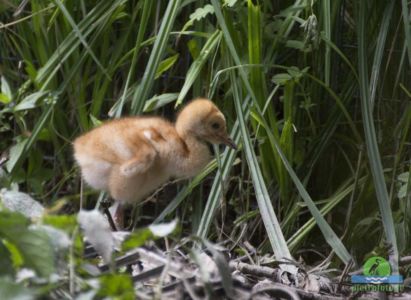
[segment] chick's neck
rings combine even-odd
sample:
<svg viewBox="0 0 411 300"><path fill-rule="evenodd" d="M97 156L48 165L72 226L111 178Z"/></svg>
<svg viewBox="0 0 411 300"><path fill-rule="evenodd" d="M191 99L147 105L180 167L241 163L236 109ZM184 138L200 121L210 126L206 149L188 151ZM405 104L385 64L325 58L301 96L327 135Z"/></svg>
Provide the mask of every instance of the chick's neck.
<svg viewBox="0 0 411 300"><path fill-rule="evenodd" d="M207 143L197 136L189 131L184 132L179 134L181 138L186 145L185 154L181 159L179 163L177 177L191 177L197 175L208 163L212 157L208 147Z"/></svg>

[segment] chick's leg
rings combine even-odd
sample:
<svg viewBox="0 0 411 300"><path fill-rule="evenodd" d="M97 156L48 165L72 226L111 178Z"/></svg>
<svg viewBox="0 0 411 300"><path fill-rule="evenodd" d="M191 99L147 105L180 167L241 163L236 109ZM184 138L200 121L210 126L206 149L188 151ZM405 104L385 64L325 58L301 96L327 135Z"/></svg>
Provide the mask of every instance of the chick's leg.
<svg viewBox="0 0 411 300"><path fill-rule="evenodd" d="M117 230L123 230L124 228L124 205L121 203L117 201L109 208L109 209L112 216L113 216L114 222Z"/></svg>
<svg viewBox="0 0 411 300"><path fill-rule="evenodd" d="M114 167L110 177L109 184L109 192L112 198L116 200L112 208L116 226L121 225L120 227L124 228L124 206L139 200L142 196L141 193L144 187L144 182L145 176L134 176L128 177L121 174L120 169L118 165Z"/></svg>

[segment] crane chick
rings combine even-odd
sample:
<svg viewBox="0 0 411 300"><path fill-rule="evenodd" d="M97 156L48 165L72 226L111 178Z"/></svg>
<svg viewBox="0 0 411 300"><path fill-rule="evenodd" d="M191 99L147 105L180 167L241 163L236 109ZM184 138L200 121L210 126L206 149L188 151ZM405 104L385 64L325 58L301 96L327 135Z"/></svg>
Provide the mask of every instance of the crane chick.
<svg viewBox="0 0 411 300"><path fill-rule="evenodd" d="M131 203L142 200L147 195L172 178L189 178L199 173L212 158L208 144L224 144L235 149L235 145L228 135L224 116L218 108L209 99L197 99L185 106L179 114L174 125L161 117L129 117L108 121L77 138L74 142L74 157L80 167L82 175L86 183L95 189L106 191L120 204Z"/></svg>

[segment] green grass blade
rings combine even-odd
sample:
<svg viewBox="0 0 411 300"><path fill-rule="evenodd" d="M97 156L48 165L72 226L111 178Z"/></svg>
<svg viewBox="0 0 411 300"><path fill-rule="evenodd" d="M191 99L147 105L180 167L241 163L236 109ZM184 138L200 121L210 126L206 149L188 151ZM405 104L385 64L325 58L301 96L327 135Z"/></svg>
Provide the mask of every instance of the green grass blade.
<svg viewBox="0 0 411 300"><path fill-rule="evenodd" d="M33 145L37 139L41 131L45 126L53 110L54 106L56 102L57 95L51 95L45 99L46 105L44 105L42 114L39 118L30 136L27 141L24 145L24 149L20 154L15 163L10 171L13 174L20 168L23 161L27 156Z"/></svg>
<svg viewBox="0 0 411 300"><path fill-rule="evenodd" d="M389 28L390 28L390 22L395 2L390 0L386 5L387 6L384 10L383 18L381 22L380 29L377 39L377 43L375 51L374 57L371 74L370 85L370 94L371 110L372 112L375 103L375 99L378 83L382 61L383 59L386 40Z"/></svg>
<svg viewBox="0 0 411 300"><path fill-rule="evenodd" d="M329 225L326 221L306 190L304 186L292 168L286 157L283 152L279 144L271 134L269 134L270 141L275 148L283 163L295 185L298 190L301 197L303 199L315 220L328 244L329 244L341 260L347 265L352 259L352 258L348 251L336 234ZM267 125L264 120L261 116L257 116L259 117L258 121L267 129L268 129Z"/></svg>
<svg viewBox="0 0 411 300"><path fill-rule="evenodd" d="M239 123L243 145L246 157L254 187L258 205L262 219L264 224L273 250L278 260L279 259L292 259L279 223L274 211L259 165L253 148L244 117L241 104L242 101L239 96L236 77L234 71L230 71L231 82L233 87L235 106ZM289 271L293 271L291 267Z"/></svg>
<svg viewBox="0 0 411 300"><path fill-rule="evenodd" d="M194 60L187 72L184 84L180 91L178 98L175 105L176 107L182 103L184 98L187 94L189 90L198 76L205 63L209 57L214 51L221 40L222 35L220 31L216 30L209 38L205 44L200 52L199 57Z"/></svg>
<svg viewBox="0 0 411 300"><path fill-rule="evenodd" d="M409 65L411 65L411 23L410 12L408 9L408 2L407 0L403 0L401 1L402 7L402 14L404 26L405 39L405 43L407 48L407 52Z"/></svg>
<svg viewBox="0 0 411 300"><path fill-rule="evenodd" d="M193 189L201 183L204 178L217 168L217 164L216 160L213 160L213 161L209 163L205 169L199 174L193 178L189 184L185 186L169 204L160 214L155 220L154 223L158 223L162 221L165 217L174 211L181 203L192 191Z"/></svg>
<svg viewBox="0 0 411 300"><path fill-rule="evenodd" d="M365 178L361 178L358 183L354 182L347 187L337 192L331 197L324 201L326 204L320 209L320 213L324 216L337 206L342 201L349 195L350 195L355 188L357 184L361 185L365 183ZM306 223L299 227L299 229L288 239L287 243L291 251L297 247L298 245L315 226L316 225L316 221L314 217L311 217Z"/></svg>
<svg viewBox="0 0 411 300"><path fill-rule="evenodd" d="M351 260L351 256L336 234L322 216L318 209L305 189L303 185L287 160L280 147L278 141L274 136L265 120L261 115L255 95L251 87L246 74L243 68L239 68L240 77L242 79L246 89L253 100L257 113L259 113L260 120L259 120L267 131L270 142L277 152L298 190L316 221L326 240L343 262L347 264ZM225 23L225 20L222 13L220 3L216 0L211 0L214 8L218 23L222 29L227 46L234 61L237 65L241 65L241 62L233 43L232 39ZM253 155L250 155L249 159L253 159ZM259 180L258 176L255 180Z"/></svg>
<svg viewBox="0 0 411 300"><path fill-rule="evenodd" d="M227 178L228 180L229 173L234 162L236 156L236 152L226 149L223 154L221 161L221 165L214 179L207 201L203 214L200 221L196 235L197 235L203 238L207 237L208 232L216 211L220 202L220 198L222 194L222 189L221 182L226 182ZM230 135L233 139L234 142L238 145L240 141L241 134L238 120L237 119L231 131ZM243 114L246 121L249 115L250 110L246 109L249 105L250 101L250 97L247 97L243 104Z"/></svg>
<svg viewBox="0 0 411 300"><path fill-rule="evenodd" d="M367 11L367 1L359 1L359 10L357 17L358 63L360 83L361 106L366 145L368 156L369 164L371 171L382 220L387 240L392 248L392 256L389 256L394 275L398 273L398 251L394 223L391 208L384 176L383 168L379 152L373 117L371 108L370 95L370 91L368 82L367 49L366 29Z"/></svg>
<svg viewBox="0 0 411 300"><path fill-rule="evenodd" d="M323 14L324 30L325 38L331 41L332 40L331 35L331 17L330 0L323 0L322 2ZM325 53L324 74L324 81L327 86L331 85L330 84L331 64L331 54L330 47L327 43L325 46Z"/></svg>
<svg viewBox="0 0 411 300"><path fill-rule="evenodd" d="M38 72L36 78L36 82L42 83L43 90L48 84L60 68L62 63L66 61L74 51L76 51L81 41L76 36L75 32L73 30L56 49L56 50ZM115 10L117 6L123 4L125 0L117 1L111 6L109 1L102 1L98 3L78 25L78 29L82 32L82 36L85 38L89 35L99 26L104 26L103 21Z"/></svg>
<svg viewBox="0 0 411 300"><path fill-rule="evenodd" d="M82 44L83 44L87 51L96 63L104 74L108 77L110 77L106 70L100 62L90 47L81 31L71 16L64 4L59 0L54 0L54 1L59 8L60 9L67 20L72 27L75 33L79 39Z"/></svg>
<svg viewBox="0 0 411 300"><path fill-rule="evenodd" d="M114 116L117 118L121 116L122 114L123 107L125 103L128 90L132 77L133 73L135 72L135 68L137 63L137 59L139 52L147 27L147 25L151 10L153 1L149 0L144 0L143 9L141 15L141 20L139 26L139 30L136 39L135 45L133 51L132 61L127 77L125 85L124 90L118 104L115 108Z"/></svg>
<svg viewBox="0 0 411 300"><path fill-rule="evenodd" d="M135 92L132 100L131 109L132 113L135 114L139 113L143 110L144 104L150 93L154 82L154 78L165 51L168 39L169 39L171 30L180 7L181 0L170 0L163 17L162 22L150 55L141 83Z"/></svg>

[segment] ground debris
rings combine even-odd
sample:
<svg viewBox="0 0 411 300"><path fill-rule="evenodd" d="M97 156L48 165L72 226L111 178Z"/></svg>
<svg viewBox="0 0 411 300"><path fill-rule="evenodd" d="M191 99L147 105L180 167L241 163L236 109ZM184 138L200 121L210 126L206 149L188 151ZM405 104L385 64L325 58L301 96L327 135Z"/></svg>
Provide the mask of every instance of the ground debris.
<svg viewBox="0 0 411 300"><path fill-rule="evenodd" d="M192 299L196 300L207 299L234 299L238 300L247 299L259 300L274 299L288 299L297 300L302 299L325 300L350 299L382 299L380 294L376 293L356 294L352 293L348 284L341 285L341 280L335 280L322 276L299 271L299 276L298 284L284 284L283 271L279 266L271 267L251 264L235 259L230 260L227 265L231 284L229 292L224 283L224 277L220 273L220 267L213 257L207 251L199 252L196 260L177 251L166 253L152 245L133 249L115 259L115 268L126 270L132 277L135 286L136 298L141 299ZM110 265L102 264L96 266L85 264L83 270L93 276L110 272ZM411 299L411 292L406 289L403 294L391 295L383 299ZM89 258L98 256L92 247L88 246L85 250L85 257ZM199 268L199 263L204 265Z"/></svg>

